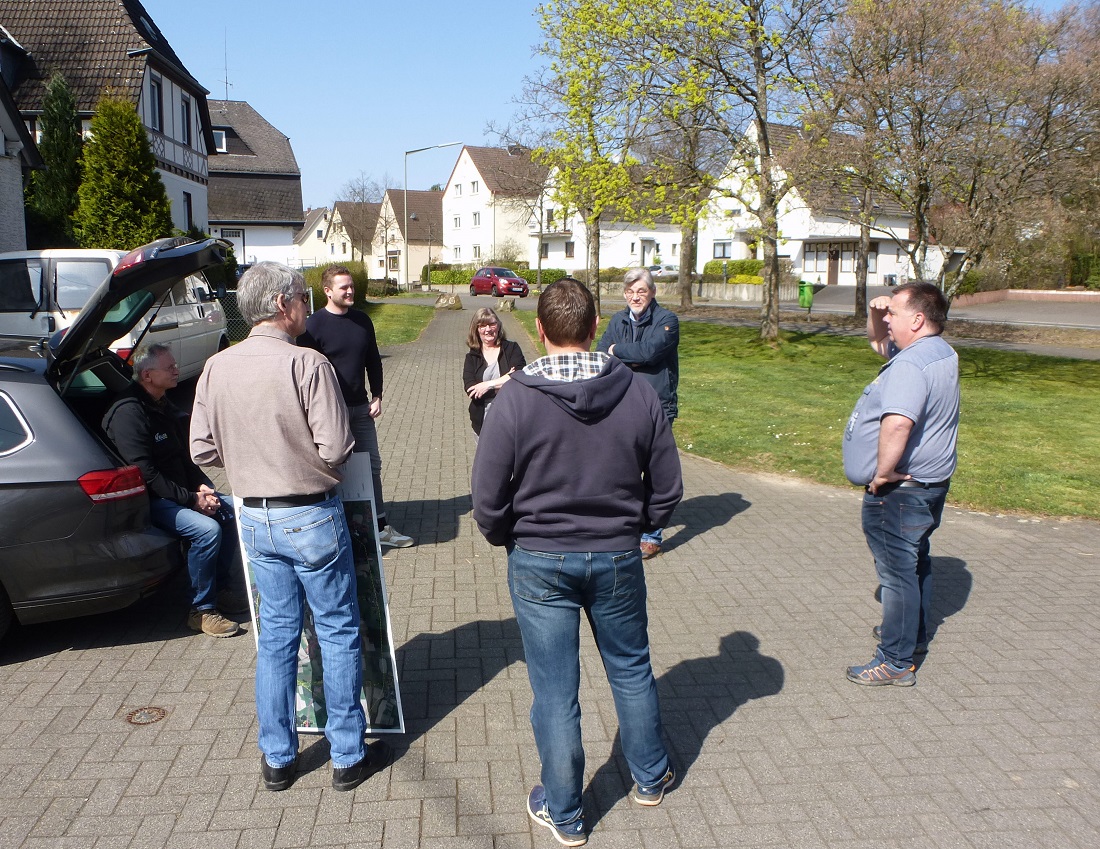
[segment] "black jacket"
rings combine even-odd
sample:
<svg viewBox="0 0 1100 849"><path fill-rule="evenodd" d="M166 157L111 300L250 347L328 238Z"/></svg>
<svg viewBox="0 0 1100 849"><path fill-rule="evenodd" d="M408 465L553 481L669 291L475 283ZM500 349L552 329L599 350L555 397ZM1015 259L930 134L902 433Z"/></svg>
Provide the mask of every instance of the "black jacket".
<svg viewBox="0 0 1100 849"><path fill-rule="evenodd" d="M157 403L138 383L133 385L113 404L104 417L102 426L124 460L139 467L151 496L167 499L189 508L193 503L193 495L202 483L212 487L210 479L191 460L188 448L188 426L187 415L166 398Z"/></svg>
<svg viewBox="0 0 1100 849"><path fill-rule="evenodd" d="M597 346L597 350L606 353L611 345L615 346L614 356L643 378L656 390L669 421L673 421L678 413L678 357L679 325L677 316L653 300L648 315L633 328L629 309L624 309L612 316L606 329Z"/></svg>
<svg viewBox="0 0 1100 849"><path fill-rule="evenodd" d="M480 350L469 349L465 359L463 369L463 385L466 392L474 385L483 381L483 375L487 363ZM501 345L498 363L501 376L514 369L519 371L527 364L519 344L506 339ZM469 407L470 420L475 434L480 435L484 418L486 405L496 397L497 391L491 391L481 398L471 400Z"/></svg>

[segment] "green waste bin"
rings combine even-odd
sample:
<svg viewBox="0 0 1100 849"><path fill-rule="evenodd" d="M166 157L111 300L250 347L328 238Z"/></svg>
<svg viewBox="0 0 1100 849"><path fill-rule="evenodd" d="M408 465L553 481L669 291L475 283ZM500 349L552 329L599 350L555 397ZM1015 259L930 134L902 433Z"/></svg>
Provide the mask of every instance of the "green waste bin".
<svg viewBox="0 0 1100 849"><path fill-rule="evenodd" d="M800 281L799 286L799 301L800 307L808 309L812 308L813 299L814 293L813 284L806 281Z"/></svg>

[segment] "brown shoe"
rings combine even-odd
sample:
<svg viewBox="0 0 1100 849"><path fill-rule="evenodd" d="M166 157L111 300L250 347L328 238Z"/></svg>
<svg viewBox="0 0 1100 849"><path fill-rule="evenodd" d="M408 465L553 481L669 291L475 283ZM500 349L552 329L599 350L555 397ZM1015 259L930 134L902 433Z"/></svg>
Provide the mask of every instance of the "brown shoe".
<svg viewBox="0 0 1100 849"><path fill-rule="evenodd" d="M661 552L661 545L648 541L641 541L640 548L643 560L647 560L653 558Z"/></svg>
<svg viewBox="0 0 1100 849"><path fill-rule="evenodd" d="M218 638L231 637L240 632L239 624L224 618L217 610L212 609L208 610L191 610L187 622L190 629Z"/></svg>

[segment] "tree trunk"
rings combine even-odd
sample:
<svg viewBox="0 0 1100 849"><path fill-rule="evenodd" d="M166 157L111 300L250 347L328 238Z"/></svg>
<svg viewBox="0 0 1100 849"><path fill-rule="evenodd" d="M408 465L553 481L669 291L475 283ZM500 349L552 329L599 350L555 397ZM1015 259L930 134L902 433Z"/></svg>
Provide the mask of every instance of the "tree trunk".
<svg viewBox="0 0 1100 849"><path fill-rule="evenodd" d="M778 247L777 203L772 190L770 170L767 164L762 162L760 216L762 228L762 238L764 266L764 279L761 315L761 325L760 338L774 345L778 343L779 307L779 281L780 275Z"/></svg>
<svg viewBox="0 0 1100 849"><path fill-rule="evenodd" d="M597 316L601 315L601 300L599 278L599 264L601 231L600 230L600 217L598 213L592 213L585 216L587 243L587 259L588 285L594 296Z"/></svg>
<svg viewBox="0 0 1100 849"><path fill-rule="evenodd" d="M680 269L678 279L680 294L680 308L688 309L693 306L692 290L694 279L694 271L697 264L698 222L681 225L681 240L679 262Z"/></svg>
<svg viewBox="0 0 1100 849"><path fill-rule="evenodd" d="M854 315L858 320L867 320L867 292L868 258L870 247L870 226L869 217L872 202L871 189L868 187L864 189L860 219L860 238L856 266L856 285Z"/></svg>

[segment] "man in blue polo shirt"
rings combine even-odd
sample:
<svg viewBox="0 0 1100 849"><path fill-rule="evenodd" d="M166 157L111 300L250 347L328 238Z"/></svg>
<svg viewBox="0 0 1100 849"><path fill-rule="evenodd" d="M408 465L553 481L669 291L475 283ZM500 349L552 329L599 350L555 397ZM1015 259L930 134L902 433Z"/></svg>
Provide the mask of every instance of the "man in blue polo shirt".
<svg viewBox="0 0 1100 849"><path fill-rule="evenodd" d="M958 356L941 337L949 307L943 293L930 283L913 283L899 287L891 298L878 297L869 304L868 335L873 349L889 359L858 401L844 433L843 456L846 476L854 484L865 486L862 514L862 529L874 558L881 590L883 616L881 625L872 630L879 643L875 656L867 665L848 667L847 678L857 684L912 686L916 681L913 656L927 650L927 620L931 599L930 537L938 526L957 459L956 448L960 403Z"/></svg>

